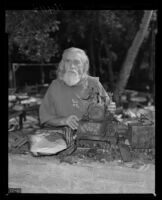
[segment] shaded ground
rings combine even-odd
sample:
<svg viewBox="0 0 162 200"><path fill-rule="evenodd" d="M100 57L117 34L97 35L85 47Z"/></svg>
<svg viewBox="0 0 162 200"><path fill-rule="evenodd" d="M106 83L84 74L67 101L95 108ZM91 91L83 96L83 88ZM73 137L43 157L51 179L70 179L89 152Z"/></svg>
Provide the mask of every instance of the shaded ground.
<svg viewBox="0 0 162 200"><path fill-rule="evenodd" d="M153 163L144 164L136 163L123 163L117 160L110 162L101 163L90 159L89 160L81 158L76 159L73 157L73 164L66 162L62 162L54 156L40 157L33 157L29 154L25 155L9 154L9 188L21 188L22 193L150 193L155 194L155 167Z"/></svg>

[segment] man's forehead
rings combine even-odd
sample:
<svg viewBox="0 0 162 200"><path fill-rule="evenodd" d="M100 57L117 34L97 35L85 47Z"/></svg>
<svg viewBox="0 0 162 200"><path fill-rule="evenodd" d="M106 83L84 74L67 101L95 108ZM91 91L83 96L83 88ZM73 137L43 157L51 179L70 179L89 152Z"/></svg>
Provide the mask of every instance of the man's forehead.
<svg viewBox="0 0 162 200"><path fill-rule="evenodd" d="M76 52L69 52L64 55L64 59L75 60L80 60L81 62L82 56L80 53Z"/></svg>

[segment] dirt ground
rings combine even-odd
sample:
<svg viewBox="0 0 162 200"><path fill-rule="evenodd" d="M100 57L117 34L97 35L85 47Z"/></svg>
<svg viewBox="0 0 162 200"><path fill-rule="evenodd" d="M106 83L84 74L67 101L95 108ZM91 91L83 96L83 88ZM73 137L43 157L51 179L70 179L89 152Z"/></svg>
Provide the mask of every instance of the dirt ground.
<svg viewBox="0 0 162 200"><path fill-rule="evenodd" d="M132 163L121 164L118 160L104 163L91 161L86 162L80 159L72 164L66 162L62 162L54 157L49 156L45 157L34 157L29 154L25 155L9 154L9 166L8 170L9 174L9 188L21 188L21 193L85 193L129 193L148 193L155 194L155 165L152 163L139 166L136 168L132 168Z"/></svg>

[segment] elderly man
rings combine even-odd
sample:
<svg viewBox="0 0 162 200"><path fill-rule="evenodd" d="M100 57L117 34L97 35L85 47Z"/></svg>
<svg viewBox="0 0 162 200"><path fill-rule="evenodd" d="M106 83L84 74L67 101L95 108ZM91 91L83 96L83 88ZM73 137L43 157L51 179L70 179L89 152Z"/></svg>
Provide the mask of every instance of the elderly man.
<svg viewBox="0 0 162 200"><path fill-rule="evenodd" d="M40 118L41 124L46 124L54 126L68 126L75 131L78 127L78 122L83 116L86 112L90 102L88 98L92 90L96 92L102 96L106 97L107 104L109 101L109 97L108 95L99 81L99 78L90 76L88 75L89 65L89 61L87 56L84 51L78 48L71 47L73 48L66 49L63 53L61 62L59 64L57 72L57 79L53 80L53 81L48 89L40 107Z"/></svg>

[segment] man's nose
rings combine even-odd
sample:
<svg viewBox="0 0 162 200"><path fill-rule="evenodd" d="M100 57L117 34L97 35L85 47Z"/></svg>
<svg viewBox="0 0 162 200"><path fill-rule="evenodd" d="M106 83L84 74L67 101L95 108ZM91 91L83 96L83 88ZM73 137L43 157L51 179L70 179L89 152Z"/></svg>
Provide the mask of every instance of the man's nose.
<svg viewBox="0 0 162 200"><path fill-rule="evenodd" d="M70 67L70 69L75 69L76 68L74 64L71 62Z"/></svg>

